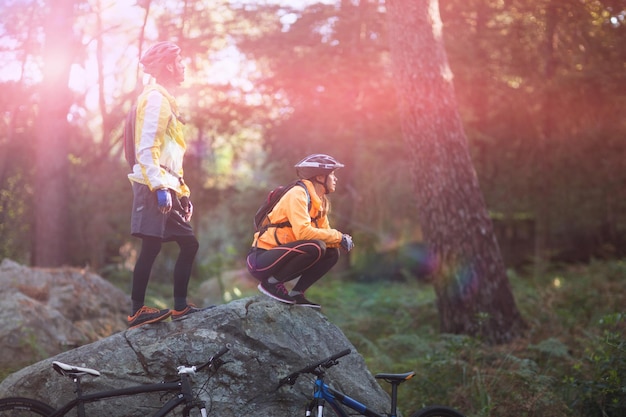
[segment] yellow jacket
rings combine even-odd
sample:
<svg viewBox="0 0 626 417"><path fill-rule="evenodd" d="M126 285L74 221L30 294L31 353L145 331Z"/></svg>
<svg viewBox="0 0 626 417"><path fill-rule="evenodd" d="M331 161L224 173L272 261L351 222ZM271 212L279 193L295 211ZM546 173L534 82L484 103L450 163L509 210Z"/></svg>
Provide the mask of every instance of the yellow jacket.
<svg viewBox="0 0 626 417"><path fill-rule="evenodd" d="M303 187L295 186L285 193L268 216L272 224L284 222L288 220L292 227L281 227L283 228L270 227L259 236L259 232L255 233L253 245L263 249L270 249L279 245L288 243L298 240L306 240L317 239L325 242L328 247L339 247L343 233L330 227L326 210L321 199L317 194L313 184L308 180L301 180L306 185L311 201L311 210L307 210L309 199ZM312 220L320 216L316 221Z"/></svg>
<svg viewBox="0 0 626 417"><path fill-rule="evenodd" d="M186 148L183 132L183 124L179 119L179 110L175 99L161 86L152 82L145 87L137 102L137 110L135 130L135 143L136 163L128 176L128 180L147 185L153 191L162 188L173 189L179 197L190 195L190 189L178 179L183 176L183 159Z"/></svg>

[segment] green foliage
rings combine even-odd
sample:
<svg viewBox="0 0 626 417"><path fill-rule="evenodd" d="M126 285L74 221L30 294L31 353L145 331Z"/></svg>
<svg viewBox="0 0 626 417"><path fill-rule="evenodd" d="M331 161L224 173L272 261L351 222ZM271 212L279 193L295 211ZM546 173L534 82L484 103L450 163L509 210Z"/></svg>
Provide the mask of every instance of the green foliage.
<svg viewBox="0 0 626 417"><path fill-rule="evenodd" d="M570 402L572 408L582 415L592 417L618 417L626 414L626 336L626 313L622 312L604 316L597 323L598 328L603 333L586 342L585 355L574 365L574 372L564 378L564 382Z"/></svg>
<svg viewBox="0 0 626 417"><path fill-rule="evenodd" d="M374 253L396 249L398 245L421 238L415 207L420 195L411 182L412 152L403 142L389 60L386 8L373 1L313 3L304 8L268 3L211 2L195 0L186 2L183 13L177 2L150 9L145 23L157 31L143 31L143 6L120 4L101 15L101 25L93 25L94 11L79 0L74 18L77 42L71 43L77 68L102 70L73 74L68 119L69 198L63 202L68 218L66 264L103 268L120 262L119 250L127 245L129 190L120 156L120 129L124 114L141 83L136 78L137 57L155 38L180 41L188 66L187 82L175 93L187 122L189 145L185 166L203 235L212 233L211 221L217 213L221 224L234 230L202 241L204 254L241 249L250 229L244 231L262 190L293 177L293 163L310 152L329 152L347 164L339 173L338 192L333 197L333 225L356 236L355 261L363 267ZM620 257L626 245L624 183L624 96L616 93L624 83L624 11L609 2L549 2L453 0L440 4L447 53L469 145L489 210L499 215L501 248L513 259L527 260L538 230L552 245L550 255L564 259ZM42 134L35 124L42 116L40 108L44 13L47 8L28 2L4 2L0 19L7 47L2 52L7 68L1 72L0 125L0 255L28 263L33 245L46 243L34 241L36 211L42 209L34 182L35 146ZM516 232L524 217L523 246ZM118 12L128 5L134 13ZM551 226L543 231L537 222Z"/></svg>
<svg viewBox="0 0 626 417"><path fill-rule="evenodd" d="M25 222L27 208L29 204L28 198L29 196L21 191L24 184L23 173L16 173L5 181L4 187L0 187L0 259L5 258L9 258L22 263L28 263L29 243L28 239L30 227L29 223Z"/></svg>
<svg viewBox="0 0 626 417"><path fill-rule="evenodd" d="M506 345L488 347L476 339L460 335L439 334L437 330L438 316L432 287L414 281L398 282L352 282L337 274L325 278L309 290L310 298L322 304L324 314L341 328L365 359L372 373L417 371L416 377L400 387L399 405L405 415L426 405L445 404L462 410L468 417L525 416L576 417L624 415L624 391L626 387L626 322L623 308L626 289L623 279L626 264L623 260L572 266L554 266L542 277L511 270L509 276L518 305L530 327L525 336Z"/></svg>
<svg viewBox="0 0 626 417"><path fill-rule="evenodd" d="M564 417L617 417L625 414L626 364L626 314L623 309L626 285L623 279L626 261L614 261L562 267L555 266L543 277L511 272L509 277L519 306L530 326L526 335L506 345L488 346L477 339L461 335L440 334L437 329L438 316L434 291L428 285L414 281L398 282L357 282L345 279L345 275L333 271L310 289L306 295L323 306L322 313L343 331L364 358L371 373L416 371L417 375L399 388L399 406L405 415L426 405L441 404L452 406L464 412L467 417L531 416ZM150 284L148 297L151 304L166 307L171 295L171 284L156 281ZM587 308L580 309L580 293L586 294L595 312L589 320ZM128 290L128 274L118 272L116 284ZM205 267L214 269L209 273L218 275L224 266L218 263Z"/></svg>

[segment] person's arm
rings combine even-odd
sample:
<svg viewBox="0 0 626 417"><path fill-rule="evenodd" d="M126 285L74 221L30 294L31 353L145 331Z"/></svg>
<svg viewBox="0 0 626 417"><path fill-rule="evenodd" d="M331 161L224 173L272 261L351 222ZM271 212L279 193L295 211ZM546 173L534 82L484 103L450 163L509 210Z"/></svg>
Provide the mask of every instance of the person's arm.
<svg viewBox="0 0 626 417"><path fill-rule="evenodd" d="M165 139L166 131L171 115L171 110L169 102L163 95L156 91L152 91L147 96L145 102L139 104L137 111L137 120L139 140L136 149L136 154L137 162L140 166L142 175L151 191L166 188L160 164L160 157L161 147Z"/></svg>
<svg viewBox="0 0 626 417"><path fill-rule="evenodd" d="M308 197L306 191L301 187L295 187L283 197L288 208L287 213L287 217L292 226L293 232L297 240L303 240L318 239L323 241L328 244L337 245L341 242L342 234L340 231L330 228L318 228L313 225L308 209ZM325 216L318 220L320 225L328 223L327 217Z"/></svg>

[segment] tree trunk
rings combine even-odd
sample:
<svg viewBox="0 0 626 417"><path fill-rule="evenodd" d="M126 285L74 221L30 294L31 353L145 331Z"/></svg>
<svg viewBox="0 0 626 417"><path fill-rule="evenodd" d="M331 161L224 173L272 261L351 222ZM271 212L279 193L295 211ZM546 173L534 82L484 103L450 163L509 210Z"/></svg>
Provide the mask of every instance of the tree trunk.
<svg viewBox="0 0 626 417"><path fill-rule="evenodd" d="M387 4L393 69L399 95L403 133L414 163L412 172L419 216L425 239L437 260L433 276L442 332L479 336L489 343L502 343L510 340L521 333L525 325L517 309L505 271L503 262L468 150L467 140L461 123L452 82L452 76L443 44L442 27L437 0L389 0Z"/></svg>
<svg viewBox="0 0 626 417"><path fill-rule="evenodd" d="M553 174L551 168L552 150L550 144L554 134L554 106L556 102L554 98L555 91L554 86L554 78L556 67L556 61L554 47L556 43L557 9L555 1L551 1L546 4L545 17L545 42L543 50L543 56L545 60L544 75L545 89L543 93L542 127L538 140L537 149L535 155L535 166L536 173L534 182L535 192L534 213L535 211L534 274L538 277L544 274L549 260L551 227L550 220L552 187L551 180Z"/></svg>
<svg viewBox="0 0 626 417"><path fill-rule="evenodd" d="M73 25L74 1L70 0L54 1L54 6L49 5L49 11L44 30L45 36L42 91L38 114L38 119L35 170L35 237L33 255L33 264L39 266L59 266L66 263L67 221L67 183L69 127L67 117L71 102L71 95L68 85L74 36L72 31Z"/></svg>

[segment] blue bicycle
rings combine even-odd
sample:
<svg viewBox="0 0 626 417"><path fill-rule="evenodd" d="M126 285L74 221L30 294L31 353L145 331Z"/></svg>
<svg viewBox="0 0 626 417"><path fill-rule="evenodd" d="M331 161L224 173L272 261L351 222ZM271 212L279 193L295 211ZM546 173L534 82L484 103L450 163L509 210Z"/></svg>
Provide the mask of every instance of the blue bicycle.
<svg viewBox="0 0 626 417"><path fill-rule="evenodd" d="M391 384L391 409L389 414L376 412L370 409L364 404L328 386L324 381L326 370L338 364L338 359L352 352L349 348L325 359L294 372L279 381L277 389L285 385L294 385L298 377L302 374L311 374L315 376L313 398L309 403L306 409L305 417L323 417L326 404L333 411L329 414L341 417L350 417L342 405L359 413L358 415L369 417L397 417L397 390L399 385L415 376L415 372L409 372L400 374L380 373L374 376ZM461 413L451 408L443 406L430 406L414 412L410 417L465 417Z"/></svg>

